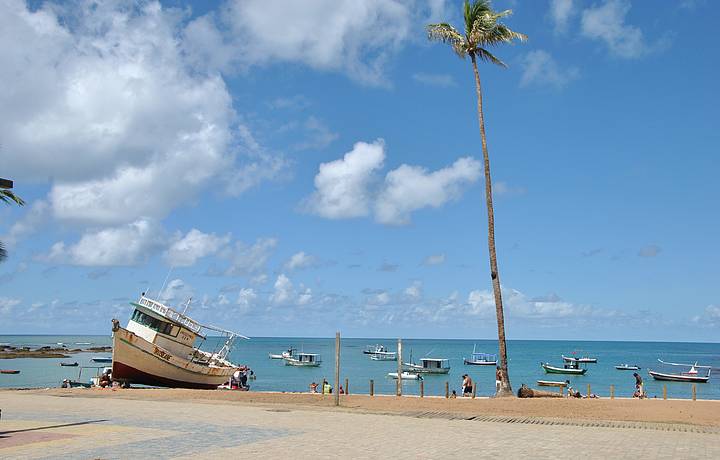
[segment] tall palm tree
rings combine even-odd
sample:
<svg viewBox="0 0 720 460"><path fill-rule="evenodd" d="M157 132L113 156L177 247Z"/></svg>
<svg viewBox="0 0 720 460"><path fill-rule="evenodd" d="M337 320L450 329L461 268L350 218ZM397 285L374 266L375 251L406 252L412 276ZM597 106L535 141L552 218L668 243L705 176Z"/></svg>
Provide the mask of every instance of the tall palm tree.
<svg viewBox="0 0 720 460"><path fill-rule="evenodd" d="M22 206L26 203L11 191L6 189L0 189L0 201L7 204L15 203ZM7 257L7 251L1 241L0 243L0 262L3 262Z"/></svg>
<svg viewBox="0 0 720 460"><path fill-rule="evenodd" d="M511 10L496 12L492 8L489 0L476 0L471 4L468 0L464 0L464 13L465 31L464 36L448 23L428 24L428 39L448 43L460 58L470 57L476 85L477 107L484 163L486 201L488 220L488 242L491 276L496 309L500 360L502 372L501 385L497 392L498 397L513 395L507 370L507 356L501 286L497 263L494 230L494 216L490 167L484 119L481 83L477 63L478 59L504 67L508 67L487 49L500 44L511 43L515 40L523 41L527 39L526 35L514 31L500 22L501 19L512 14Z"/></svg>

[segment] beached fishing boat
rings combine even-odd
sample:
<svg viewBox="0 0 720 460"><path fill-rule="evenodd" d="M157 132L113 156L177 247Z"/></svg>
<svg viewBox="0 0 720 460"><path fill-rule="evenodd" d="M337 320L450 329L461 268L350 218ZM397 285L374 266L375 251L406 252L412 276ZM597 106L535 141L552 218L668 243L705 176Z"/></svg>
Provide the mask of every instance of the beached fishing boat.
<svg viewBox="0 0 720 460"><path fill-rule="evenodd" d="M416 373L405 372L401 372L401 379L404 380L422 380L423 378L422 376ZM398 373L396 372L391 372L387 374L388 376L394 379L398 379Z"/></svg>
<svg viewBox="0 0 720 460"><path fill-rule="evenodd" d="M296 356L285 358L285 364L290 366L301 367L320 367L322 360L319 354L299 352Z"/></svg>
<svg viewBox="0 0 720 460"><path fill-rule="evenodd" d="M248 338L236 333L212 326L202 325L191 318L155 300L150 299L143 294L138 302L130 303L135 309L125 329L121 327L118 320L113 320L113 342L112 379L126 385L132 383L156 386L184 388L213 389L228 381L230 377L240 366L229 362L226 358L238 337ZM225 340L219 350L213 353L201 350L201 346L206 338L207 331L219 333ZM190 306L188 301L185 310Z"/></svg>
<svg viewBox="0 0 720 460"><path fill-rule="evenodd" d="M112 363L112 358L110 357L94 357L90 359L92 360L91 361L98 363Z"/></svg>
<svg viewBox="0 0 720 460"><path fill-rule="evenodd" d="M648 370L648 374L652 376L655 380L698 383L707 383L710 377L711 370L711 366L701 366L696 363L692 364L668 363L658 359L658 361L664 365L679 367L689 367L689 370L685 372L661 372L650 370Z"/></svg>
<svg viewBox="0 0 720 460"><path fill-rule="evenodd" d="M476 352L476 348L474 344L472 356L470 358L463 358L464 364L467 365L476 365L497 366L497 355L478 352Z"/></svg>
<svg viewBox="0 0 720 460"><path fill-rule="evenodd" d="M413 373L440 374L448 374L450 370L449 360L441 358L421 358L419 365L413 362L403 363L403 371L409 371Z"/></svg>
<svg viewBox="0 0 720 460"><path fill-rule="evenodd" d="M580 369L577 363L572 363L566 364L561 368L552 366L547 363L541 363L541 367L545 370L546 373L557 374L583 375L587 372L587 369Z"/></svg>
<svg viewBox="0 0 720 460"><path fill-rule="evenodd" d="M614 367L618 370L637 370L642 369L638 366L636 365L620 364L622 365L617 365Z"/></svg>
<svg viewBox="0 0 720 460"><path fill-rule="evenodd" d="M564 362L573 363L597 363L597 358L593 358L585 356L586 357L581 357L577 358L575 357L570 357L563 355L561 355Z"/></svg>

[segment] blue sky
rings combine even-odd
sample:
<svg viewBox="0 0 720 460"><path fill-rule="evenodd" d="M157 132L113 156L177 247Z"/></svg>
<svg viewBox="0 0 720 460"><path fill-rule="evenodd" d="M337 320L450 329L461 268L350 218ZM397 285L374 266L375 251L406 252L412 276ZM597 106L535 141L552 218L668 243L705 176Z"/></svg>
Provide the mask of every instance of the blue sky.
<svg viewBox="0 0 720 460"><path fill-rule="evenodd" d="M493 338L496 330L488 267L480 146L471 68L444 45L427 42L423 26L442 19L459 25L460 1L316 1L287 5L275 1L169 2L48 3L1 0L0 31L0 176L13 179L27 207L0 207L0 236L11 255L0 267L0 333L108 333L112 316L125 320L131 312L127 302L146 290L173 305L193 296L191 313L203 322L225 325L248 335L330 336L337 329L350 336ZM643 2L599 1L496 1L495 7L515 10L506 24L530 36L527 42L495 50L510 68L481 65L496 202L496 232L509 338L717 341L720 324L718 218L718 50L706 36L719 17L709 1Z"/></svg>

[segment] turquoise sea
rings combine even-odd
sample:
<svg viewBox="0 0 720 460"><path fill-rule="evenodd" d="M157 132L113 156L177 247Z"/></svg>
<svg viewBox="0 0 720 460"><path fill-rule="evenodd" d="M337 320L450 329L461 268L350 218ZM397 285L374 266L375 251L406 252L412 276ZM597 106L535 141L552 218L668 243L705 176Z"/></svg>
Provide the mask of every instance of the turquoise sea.
<svg viewBox="0 0 720 460"><path fill-rule="evenodd" d="M647 374L647 369L668 370L656 360L707 365L714 367L709 383L697 385L698 398L720 399L720 343L559 341L512 340L508 342L510 376L514 391L523 383L533 387L538 379L563 380L568 378L583 394L590 383L593 393L608 397L610 385L615 385L616 396L631 396L634 389L633 371L618 371L613 366L625 363L639 365L649 396L662 397L662 384L667 383L669 397L691 398L691 385L686 383L656 382ZM238 342L230 357L233 362L250 365L258 378L250 382L252 391L308 391L309 384L326 378L332 382L334 375L334 338L269 338L262 337ZM449 381L451 389L459 389L462 374L468 373L478 385L478 395L491 395L494 391L494 367L463 366L463 357L471 354L475 344L478 351L496 353L497 341L486 340L404 339L403 352L406 362L411 351L415 361L424 356L450 359L451 369L449 375L427 376L424 381L426 395L444 395L445 381ZM376 393L394 394L395 382L386 375L396 370L396 362L372 361L362 352L368 344L384 344L391 350L396 350L397 339L367 338L343 338L341 349L341 377L349 379L351 393L369 393L369 379L374 379ZM94 356L109 356L109 353L82 353L63 359L22 359L0 360L0 369L16 369L22 372L17 375L0 375L0 387L57 387L64 378L77 378L78 369L58 366L61 361L78 361L81 366L98 366L89 360ZM77 343L90 343L94 346L111 345L111 336L0 336L0 343L34 347L64 343L70 348L91 346ZM575 352L598 358L598 364L587 364L588 372L583 376L546 375L540 367L540 361L562 366L561 354L569 355ZM322 355L324 363L318 368L298 368L284 365L282 360L269 360L268 353L280 353L290 347ZM406 381L403 385L405 394L418 394L420 385L415 381ZM210 337L206 349L219 346L219 339Z"/></svg>

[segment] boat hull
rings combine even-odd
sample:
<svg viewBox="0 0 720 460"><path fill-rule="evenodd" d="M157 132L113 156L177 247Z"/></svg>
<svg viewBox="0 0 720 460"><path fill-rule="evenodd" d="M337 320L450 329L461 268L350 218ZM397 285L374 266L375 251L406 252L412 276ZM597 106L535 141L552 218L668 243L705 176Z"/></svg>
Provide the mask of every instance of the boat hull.
<svg viewBox="0 0 720 460"><path fill-rule="evenodd" d="M666 381L686 382L697 383L707 383L709 379L709 376L693 376L673 374L668 374L652 371L647 371L655 380Z"/></svg>
<svg viewBox="0 0 720 460"><path fill-rule="evenodd" d="M118 326L113 332L113 345L112 376L113 380L127 383L176 388L215 389L220 385L227 382L236 369L235 367L216 367L204 366L174 355L127 330Z"/></svg>
<svg viewBox="0 0 720 460"><path fill-rule="evenodd" d="M555 374L578 375L584 375L587 371L587 369L574 369L558 368L546 365L542 365L542 367L546 373L551 374Z"/></svg>
<svg viewBox="0 0 720 460"><path fill-rule="evenodd" d="M403 372L419 373L426 374L448 374L450 370L449 368L442 368L432 369L412 366L404 363L403 368Z"/></svg>
<svg viewBox="0 0 720 460"><path fill-rule="evenodd" d="M319 367L321 363L314 363L300 362L293 360L286 359L285 361L285 365L297 367Z"/></svg>
<svg viewBox="0 0 720 460"><path fill-rule="evenodd" d="M618 370L640 370L640 367L634 366L616 366L614 367Z"/></svg>
<svg viewBox="0 0 720 460"><path fill-rule="evenodd" d="M491 366L495 366L497 365L497 361L475 361L467 359L464 359L464 364L467 365Z"/></svg>
<svg viewBox="0 0 720 460"><path fill-rule="evenodd" d="M562 357L565 362L589 363L597 363L597 358L579 358L567 357L563 355Z"/></svg>

